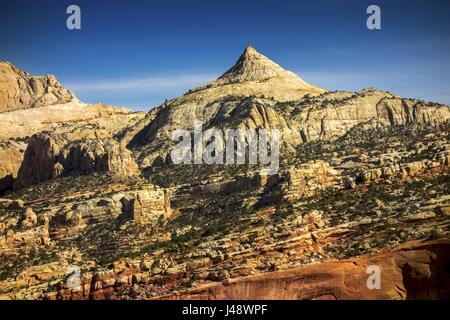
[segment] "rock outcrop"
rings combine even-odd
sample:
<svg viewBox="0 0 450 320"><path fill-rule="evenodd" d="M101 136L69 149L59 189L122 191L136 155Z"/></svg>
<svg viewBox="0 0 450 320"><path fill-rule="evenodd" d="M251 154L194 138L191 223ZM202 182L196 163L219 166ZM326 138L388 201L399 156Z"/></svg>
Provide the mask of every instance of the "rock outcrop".
<svg viewBox="0 0 450 320"><path fill-rule="evenodd" d="M411 243L389 251L350 260L334 261L329 261L300 268L264 274L225 281L216 285L199 288L167 296L162 298L169 299L242 300L246 299L255 300L309 300L313 299L326 300L371 300L440 299L450 299L450 276L447 269L450 258L450 242L439 241L435 243ZM369 287L367 283L372 272L368 271L368 266L376 266L381 271L380 275L381 285L379 289Z"/></svg>
<svg viewBox="0 0 450 320"><path fill-rule="evenodd" d="M145 224L154 223L163 218L166 219L171 216L170 193L166 190L152 186L147 185L141 189L119 192L113 194L109 196L97 197L76 203L71 206L64 205L52 208L52 212L56 212L49 220L49 235L52 240L67 240L79 234L84 229L89 226L116 220L122 223L129 221Z"/></svg>
<svg viewBox="0 0 450 320"><path fill-rule="evenodd" d="M54 75L42 76L32 76L26 72L20 70L10 62L0 62L0 112L13 111L13 110L33 108L65 103L77 100L74 94L69 90L65 88L59 83Z"/></svg>
<svg viewBox="0 0 450 320"><path fill-rule="evenodd" d="M40 133L33 136L30 141L25 152L23 161L19 170L15 183L14 188L19 189L26 186L73 173L77 172L81 174L104 171L119 176L130 176L139 174L139 170L130 152L122 145L118 142L112 139L93 139L73 141L61 135L52 133Z"/></svg>
<svg viewBox="0 0 450 320"><path fill-rule="evenodd" d="M327 163L323 161L317 161L312 163L301 164L297 168L293 168L288 171L286 179L288 183L288 186L286 192L286 198L296 198L309 196L315 194L318 190L322 190L336 185L337 181L340 177L338 172Z"/></svg>

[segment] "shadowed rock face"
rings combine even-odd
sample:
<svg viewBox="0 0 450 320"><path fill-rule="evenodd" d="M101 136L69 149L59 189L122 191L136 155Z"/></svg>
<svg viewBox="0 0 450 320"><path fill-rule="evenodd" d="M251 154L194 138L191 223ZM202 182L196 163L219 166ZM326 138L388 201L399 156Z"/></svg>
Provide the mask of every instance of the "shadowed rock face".
<svg viewBox="0 0 450 320"><path fill-rule="evenodd" d="M61 135L49 133L40 133L32 137L28 145L24 155L24 159L20 168L18 174L14 187L16 190L29 185L77 172L81 174L85 174L102 171L110 172L114 175L125 176L139 175L139 170L129 151L113 139L95 139L78 141L72 142Z"/></svg>
<svg viewBox="0 0 450 320"><path fill-rule="evenodd" d="M61 85L53 75L43 76L32 76L26 72L20 70L9 62L0 62L0 112L10 111L20 109L24 109L33 108L65 103L77 100L75 96L72 92Z"/></svg>
<svg viewBox="0 0 450 320"><path fill-rule="evenodd" d="M7 190L12 190L15 179L19 168L22 161L24 152L26 148L26 144L22 141L13 141L12 140L8 141L0 142L0 193L1 193Z"/></svg>

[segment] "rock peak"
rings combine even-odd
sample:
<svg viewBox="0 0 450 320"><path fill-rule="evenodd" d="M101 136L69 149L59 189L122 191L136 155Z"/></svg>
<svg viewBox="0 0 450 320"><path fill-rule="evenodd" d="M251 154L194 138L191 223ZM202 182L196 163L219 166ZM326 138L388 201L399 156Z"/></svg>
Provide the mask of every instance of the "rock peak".
<svg viewBox="0 0 450 320"><path fill-rule="evenodd" d="M245 48L233 66L217 79L192 90L187 93L182 100L196 99L200 100L204 99L209 100L229 95L256 96L267 96L272 97L278 101L286 101L295 100L300 98L307 94L320 94L326 91L309 84L295 74L285 69L267 57L260 53L249 43Z"/></svg>
<svg viewBox="0 0 450 320"><path fill-rule="evenodd" d="M259 82L272 78L287 79L300 82L305 85L307 84L296 75L284 69L279 65L257 51L253 46L249 44L239 58L233 67L223 74L218 80L223 84L236 83L240 83L252 81Z"/></svg>
<svg viewBox="0 0 450 320"><path fill-rule="evenodd" d="M243 55L244 54L248 54L257 53L256 49L250 44L248 44L245 48Z"/></svg>

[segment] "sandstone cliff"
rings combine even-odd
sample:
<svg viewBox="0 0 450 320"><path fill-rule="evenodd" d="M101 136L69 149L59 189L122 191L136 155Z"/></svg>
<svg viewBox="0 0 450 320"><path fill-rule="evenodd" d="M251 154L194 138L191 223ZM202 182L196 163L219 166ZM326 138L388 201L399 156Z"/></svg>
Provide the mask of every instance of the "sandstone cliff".
<svg viewBox="0 0 450 320"><path fill-rule="evenodd" d="M10 62L0 62L0 112L39 107L65 103L77 100L74 94L70 91L62 86L53 75L43 76L32 76L26 72L20 70Z"/></svg>
<svg viewBox="0 0 450 320"><path fill-rule="evenodd" d="M26 186L73 173L86 174L98 171L105 171L115 175L123 176L138 175L139 170L130 153L127 149L116 141L110 138L103 139L95 132L96 139L88 139L81 137L83 139L67 139L67 133L66 137L61 135L43 132L35 135L31 138L24 155L24 158L18 173L14 188L18 189Z"/></svg>
<svg viewBox="0 0 450 320"><path fill-rule="evenodd" d="M246 277L230 280L217 284L194 289L158 298L169 299L241 300L249 299L254 300L384 300L427 299L448 299L450 295L450 277L445 268L450 261L450 243L446 241L438 241L434 243L422 243L412 242L394 249L350 260L329 261L300 268ZM369 289L367 285L368 274L367 270L370 265L375 265L380 268L383 280L380 289Z"/></svg>

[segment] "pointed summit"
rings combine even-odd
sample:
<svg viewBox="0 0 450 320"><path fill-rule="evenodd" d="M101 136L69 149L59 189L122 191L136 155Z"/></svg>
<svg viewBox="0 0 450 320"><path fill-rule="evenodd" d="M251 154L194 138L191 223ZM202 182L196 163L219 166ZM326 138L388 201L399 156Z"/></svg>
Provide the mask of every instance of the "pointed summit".
<svg viewBox="0 0 450 320"><path fill-rule="evenodd" d="M247 45L235 64L230 69L217 79L194 89L190 90L188 94L179 99L183 100L211 101L226 96L240 95L245 96L270 97L279 101L287 101L300 99L307 94L317 95L326 91L309 84L295 74L289 71L284 69L276 63L260 53L251 45Z"/></svg>
<svg viewBox="0 0 450 320"><path fill-rule="evenodd" d="M284 69L276 63L258 52L256 50L252 45L247 45L245 49L233 67L232 67L217 80L224 84L235 83L239 83L251 81L261 82L272 78L280 80L287 80L291 82L295 82L300 86L305 88L311 86L293 73Z"/></svg>
<svg viewBox="0 0 450 320"><path fill-rule="evenodd" d="M244 53L243 51L243 55L246 54L250 54L257 53L256 49L250 44L248 44L245 48Z"/></svg>

